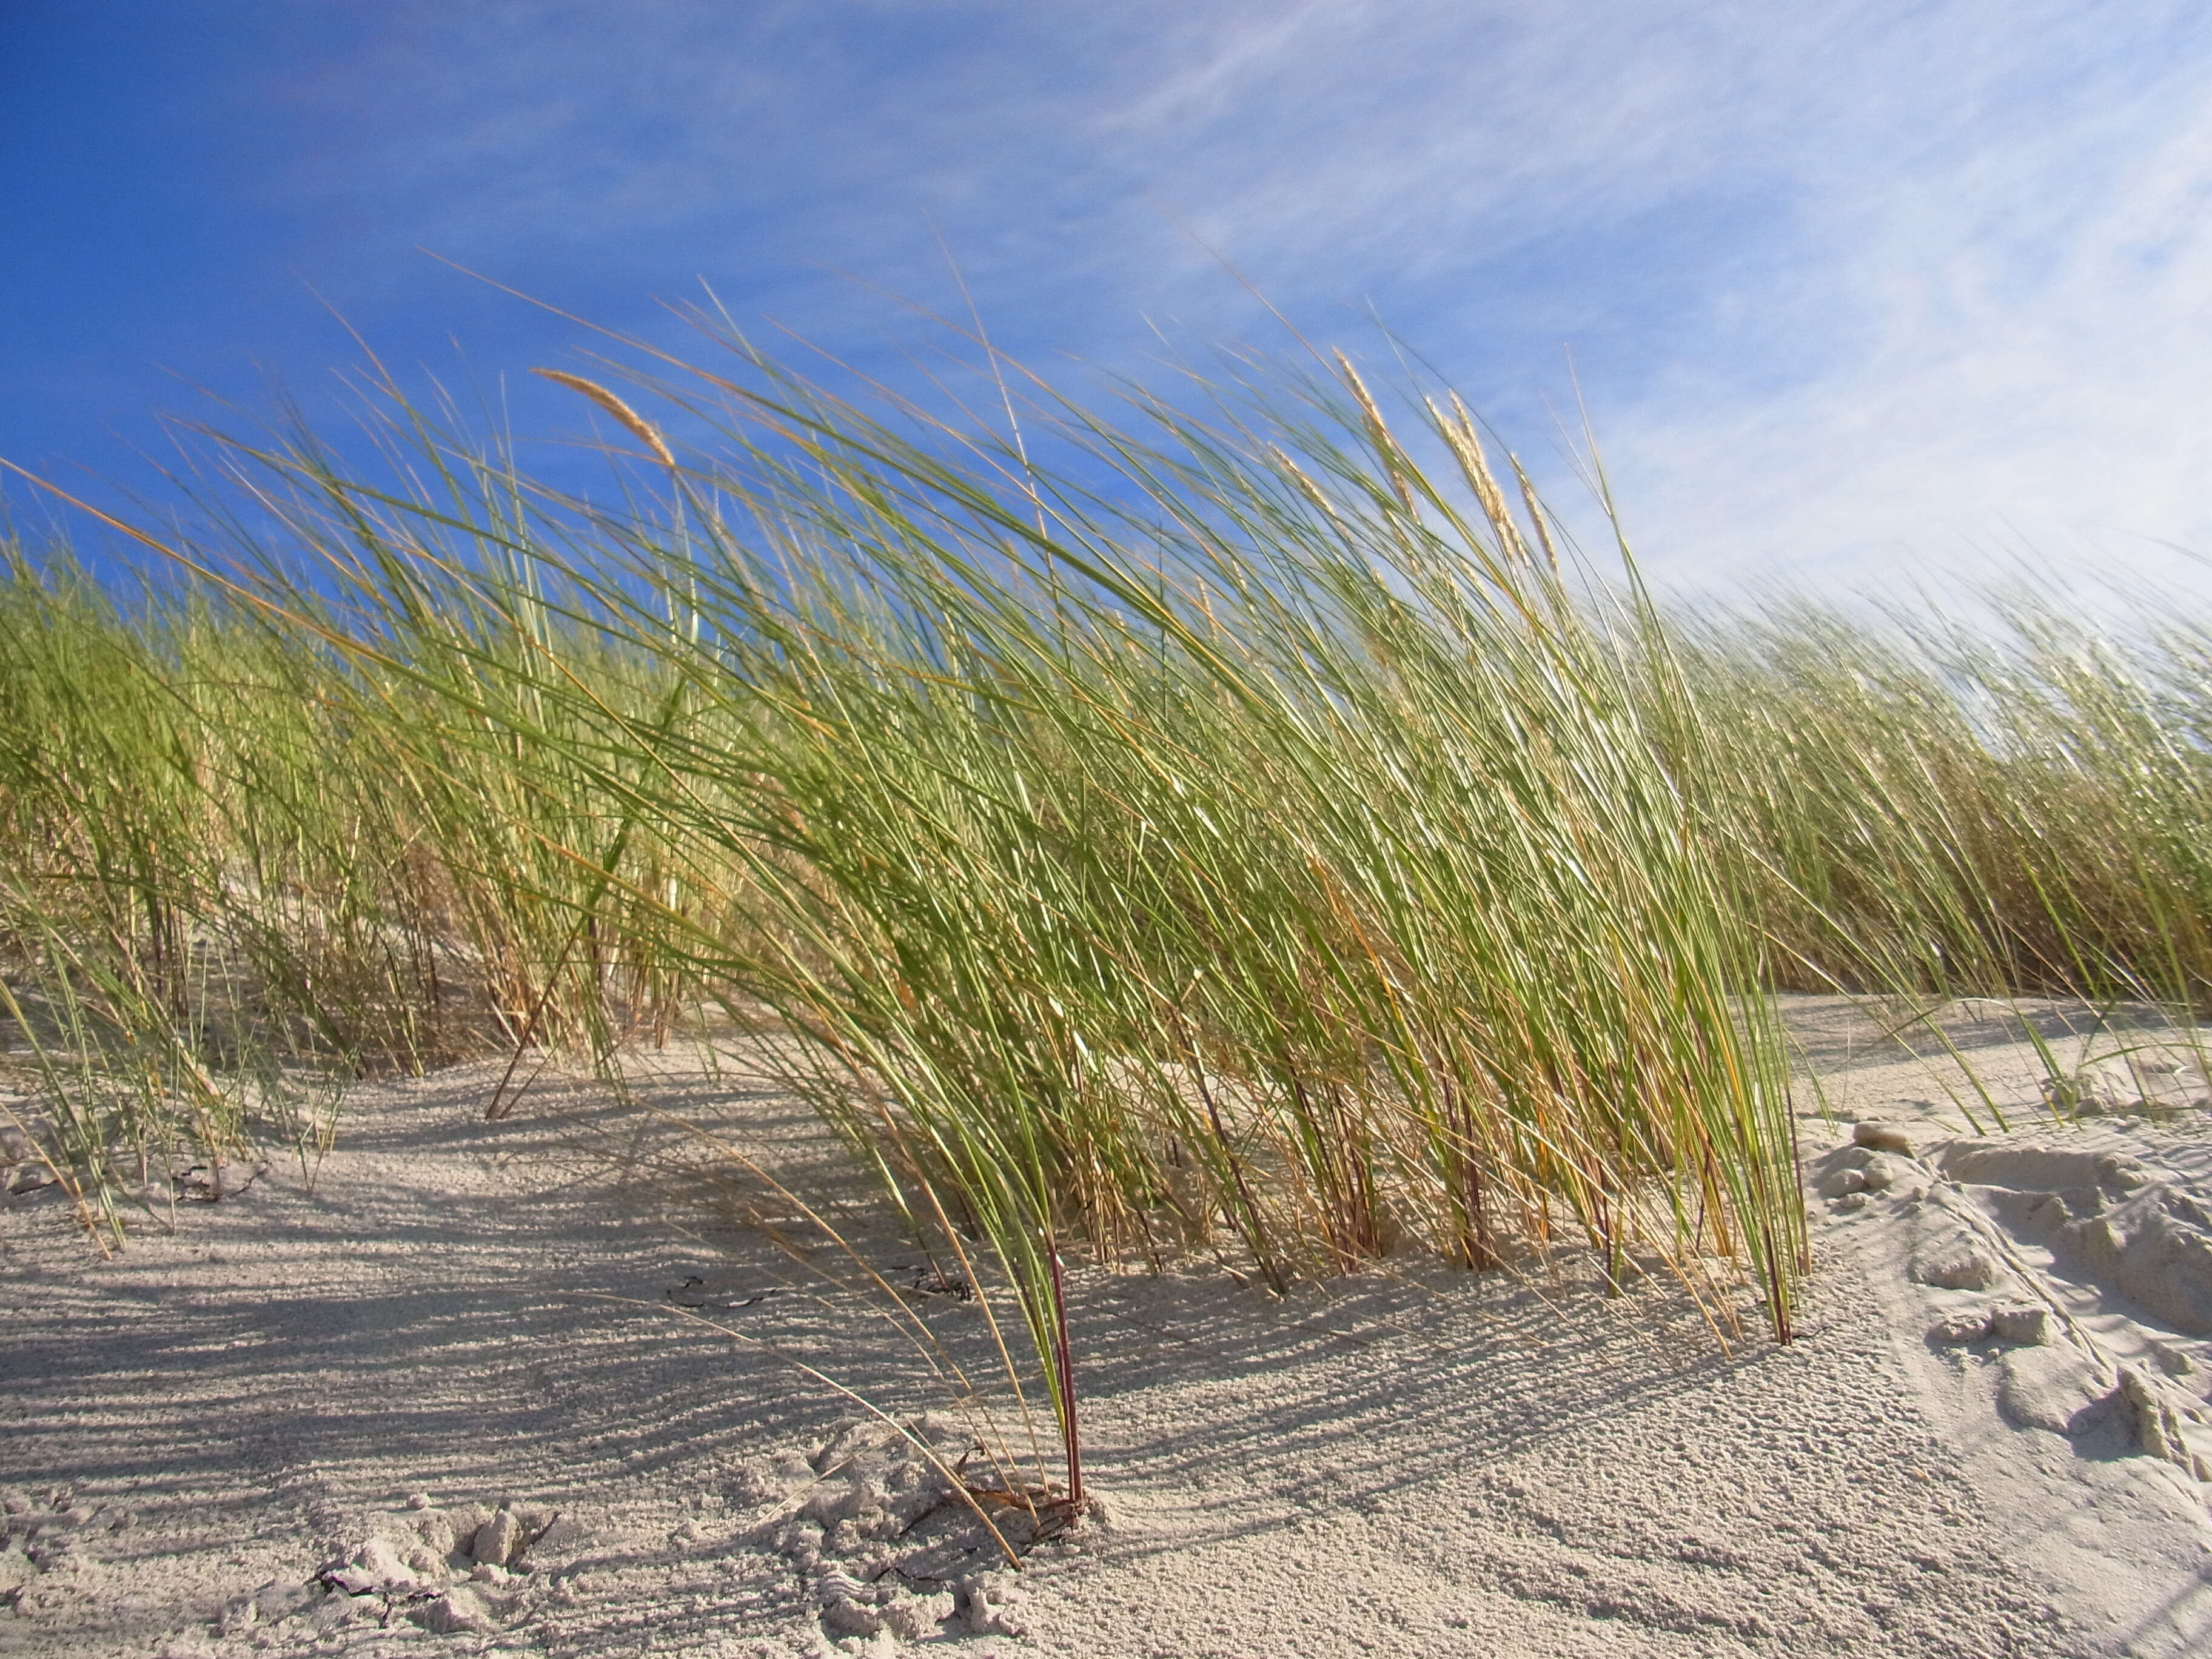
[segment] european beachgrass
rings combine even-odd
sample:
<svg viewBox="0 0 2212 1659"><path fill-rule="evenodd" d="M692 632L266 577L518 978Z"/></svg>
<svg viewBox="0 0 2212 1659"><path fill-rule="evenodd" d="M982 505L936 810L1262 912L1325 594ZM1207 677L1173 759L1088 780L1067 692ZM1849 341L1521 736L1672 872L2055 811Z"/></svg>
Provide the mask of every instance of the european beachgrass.
<svg viewBox="0 0 2212 1659"><path fill-rule="evenodd" d="M2067 1006L2020 1022L2017 1034L2037 1047L2054 1107L2079 1103L2078 1061L2045 1037L2046 1023L2072 1033L2083 1060L2100 1040L2124 1060L2132 1027L2195 1048L2196 1022L2212 1004L2212 629L2154 593L2087 614L2053 593L2023 586L1979 599L1974 625L1930 611L1850 611L1794 601L1753 612L1676 618L1672 653L1708 720L1703 757L1717 769L1689 787L1747 848L1776 989L1855 991L1878 1001L1881 1023L1954 1064L1955 1103L1977 1128L2007 1121L1941 1016L1970 997L2057 999Z"/></svg>
<svg viewBox="0 0 2212 1659"><path fill-rule="evenodd" d="M411 403L380 372L364 392L382 463L352 465L303 432L210 438L190 507L157 529L105 520L147 554L143 592L90 581L57 551L14 555L0 602L0 812L13 854L0 881L12 1066L38 1086L16 1113L99 1237L117 1236L121 1200L181 1153L217 1168L271 1122L311 1161L333 1126L301 1081L505 1053L489 1114L552 1052L616 1070L624 1045L734 1025L838 1134L946 1282L981 1291L1009 1384L1039 1383L1057 1456L998 1480L1004 1496L1070 1512L1085 1502L1068 1274L1205 1256L1276 1291L1412 1251L1483 1271L1584 1257L1609 1289L1675 1280L1731 1339L1745 1292L1784 1340L1807 1250L1775 989L1814 985L1920 998L2042 990L2199 1004L2206 988L2203 660L2212 640L2173 632L2121 652L2023 611L2007 641L1921 635L1803 611L1680 617L1653 605L1621 547L1593 571L1509 460L1503 487L1475 423L1448 393L1382 403L1343 358L1124 392L1110 416L1028 381L1018 423L1004 364L986 361L997 422L807 384L708 317L711 358L548 374L608 419L617 491L596 501L532 478L444 404Z"/></svg>

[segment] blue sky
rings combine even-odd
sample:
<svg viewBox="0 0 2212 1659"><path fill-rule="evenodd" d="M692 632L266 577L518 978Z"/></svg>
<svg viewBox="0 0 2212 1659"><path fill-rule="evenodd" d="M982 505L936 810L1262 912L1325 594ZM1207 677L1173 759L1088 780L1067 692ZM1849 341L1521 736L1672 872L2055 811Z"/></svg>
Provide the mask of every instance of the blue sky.
<svg viewBox="0 0 2212 1659"><path fill-rule="evenodd" d="M1571 411L1572 360L1640 550L1664 580L1729 590L1763 581L1866 587L1984 568L2024 550L2063 567L2212 589L2201 567L2164 543L2212 553L2212 14L2197 3L1659 3L1659 0L1269 3L955 0L734 0L11 3L0 8L0 455L63 480L136 479L164 411L204 416L204 389L265 414L279 383L321 417L336 411L332 374L357 358L332 307L392 364L508 390L526 441L574 439L586 425L574 401L519 371L576 362L581 331L453 272L422 247L610 325L676 338L658 299L696 299L703 279L742 321L771 319L842 355L886 365L931 347L929 328L886 295L957 308L941 236L1000 346L1057 374L1139 370L1159 345L1281 338L1224 258L1310 333L1387 366L1377 313L1497 423L1565 498L1554 411Z"/></svg>

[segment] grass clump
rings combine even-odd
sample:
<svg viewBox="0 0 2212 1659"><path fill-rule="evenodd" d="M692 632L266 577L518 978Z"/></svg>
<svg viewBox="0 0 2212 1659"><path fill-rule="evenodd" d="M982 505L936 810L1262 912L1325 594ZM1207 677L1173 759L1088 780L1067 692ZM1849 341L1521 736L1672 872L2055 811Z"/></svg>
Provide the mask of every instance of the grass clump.
<svg viewBox="0 0 2212 1659"><path fill-rule="evenodd" d="M0 587L0 961L18 1121L99 1231L179 1159L247 1158L272 1133L312 1158L344 1079L504 1052L488 1115L552 1052L611 1066L624 1045L732 1020L842 1138L946 1283L982 1290L1010 1382L1041 1383L1063 1468L1056 1487L1004 1477L1007 1498L1080 1506L1084 1472L1065 1279L1079 1261L1155 1266L1200 1251L1275 1290L1413 1250L1479 1270L1586 1251L1612 1285L1671 1274L1729 1332L1743 1282L1784 1340L1807 1250L1775 991L1844 988L1934 1012L1957 996L2061 996L2197 1013L2212 1005L2212 636L2184 623L2105 632L2027 598L1982 628L1796 606L1686 614L1593 574L1509 456L1510 497L1462 404L1443 393L1389 415L1347 360L1126 398L1111 417L1036 387L1025 426L1000 433L879 397L843 401L702 319L717 356L603 381L545 370L622 429L611 502L554 489L452 416L373 384L369 420L388 465L347 465L305 433L215 441L222 489L178 532L131 531L161 575L129 603L55 554L12 555Z"/></svg>
<svg viewBox="0 0 2212 1659"><path fill-rule="evenodd" d="M1937 1002L1964 996L2058 996L2102 1005L2140 1001L2186 1016L2212 1009L2211 757L2203 630L2182 623L2100 625L2029 593L2001 601L1980 629L1926 617L1852 617L1799 603L1761 615L1702 617L1680 625L1676 653L1709 715L1710 807L1756 855L1762 921L1776 948L1775 981L1788 988L1843 988Z"/></svg>
<svg viewBox="0 0 2212 1659"><path fill-rule="evenodd" d="M350 470L303 434L220 448L238 489L185 533L147 536L181 585L131 615L55 564L13 569L0 674L30 719L0 778L0 807L31 850L4 896L9 981L54 1102L85 1101L88 1078L149 1077L135 1105L55 1149L90 1191L132 1134L242 1140L251 1101L216 1111L162 1055L190 1057L198 1077L338 1075L496 1048L611 1054L704 1007L789 1035L764 1050L842 1136L950 1280L999 1285L1012 1300L1002 1335L1049 1400L1068 1504L1083 1500L1076 1382L1063 1285L1077 1261L1159 1263L1197 1249L1275 1288L1415 1249L1479 1269L1586 1249L1616 1287L1655 1272L1680 1279L1725 1329L1747 1278L1774 1336L1787 1338L1806 1251L1781 1040L1764 1000L1778 957L1819 959L1837 911L1753 805L1770 756L1713 717L1762 663L1670 623L1635 586L1594 587L1517 470L1512 504L1456 400L1414 401L1396 427L1348 363L1170 399L1134 390L1113 419L1047 395L1018 434L839 400L709 325L723 357L636 377L629 398L560 373L635 441L617 507L566 496L384 386L388 472ZM679 454L641 407L702 434Z"/></svg>

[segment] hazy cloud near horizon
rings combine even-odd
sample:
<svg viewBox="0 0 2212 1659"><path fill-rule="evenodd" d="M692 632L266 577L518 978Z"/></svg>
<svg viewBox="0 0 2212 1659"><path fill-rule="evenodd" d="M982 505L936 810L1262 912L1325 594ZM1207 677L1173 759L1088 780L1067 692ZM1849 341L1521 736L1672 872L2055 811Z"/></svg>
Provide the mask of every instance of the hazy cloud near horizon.
<svg viewBox="0 0 2212 1659"><path fill-rule="evenodd" d="M2054 560L2205 583L2160 541L2211 549L2212 246L2212 25L2200 6L2016 1L1818 6L1473 3L768 3L736 8L680 0L537 3L441 9L405 1L374 9L245 5L178 100L184 149L139 159L211 203L223 228L178 247L177 309L147 294L94 327L60 321L15 370L32 399L58 400L69 447L71 386L175 404L150 365L175 362L213 382L256 360L300 382L343 357L301 283L328 295L372 340L428 357L453 325L478 368L510 371L572 336L485 308L416 244L617 325L652 326L649 294L683 295L704 276L739 316L769 313L840 351L889 349L913 330L881 290L951 304L941 236L1001 343L1035 362L1066 351L1116 369L1140 363L1156 323L1184 341L1278 337L1225 262L1307 331L1384 356L1370 308L1476 399L1542 465L1575 368L1638 543L1663 577L1724 587L1765 577L1855 586L1966 567L1986 551L2029 546ZM109 220L0 264L0 301L33 305L131 228L129 201ZM187 262L254 273L234 301ZM57 22L41 70L69 73L72 37ZM20 453L23 416L0 418L0 453ZM25 173L23 120L0 159Z"/></svg>

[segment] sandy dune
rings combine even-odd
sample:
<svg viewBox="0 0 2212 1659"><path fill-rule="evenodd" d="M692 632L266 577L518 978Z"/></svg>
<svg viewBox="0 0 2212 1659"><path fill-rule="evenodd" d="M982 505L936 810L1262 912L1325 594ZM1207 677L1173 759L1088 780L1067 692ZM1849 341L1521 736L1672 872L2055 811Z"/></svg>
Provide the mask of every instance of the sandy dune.
<svg viewBox="0 0 2212 1659"><path fill-rule="evenodd" d="M1719 1354L1696 1316L1662 1288L1610 1303L1571 1276L1522 1283L1411 1267L1276 1302L1215 1272L1085 1276L1075 1310L1098 1514L1009 1570L915 1453L777 1354L819 1365L956 1458L969 1440L950 1391L889 1336L880 1299L830 1293L683 1173L692 1144L669 1125L580 1084L540 1085L507 1123L479 1121L495 1067L357 1091L337 1149L313 1172L274 1161L242 1192L148 1223L118 1259L94 1260L51 1189L0 1202L7 1334L0 1352L0 1655L882 1654L940 1645L971 1655L2178 1655L2212 1651L2211 1434L2194 1419L2211 1382L2212 1207L2201 1076L2160 1071L2093 1083L2131 1112L2061 1127L2033 1112L2033 1056L1995 1020L1966 1036L2014 1130L1977 1136L1922 1068L1811 1002L1799 1011L1835 1117L1804 1120L1820 1267L1799 1343ZM810 1120L742 1078L663 1069L639 1097L721 1125L838 1199L834 1167ZM974 1305L915 1290L908 1304L980 1378L990 1352ZM1899 1125L1905 1152L1846 1146L1857 1117Z"/></svg>

